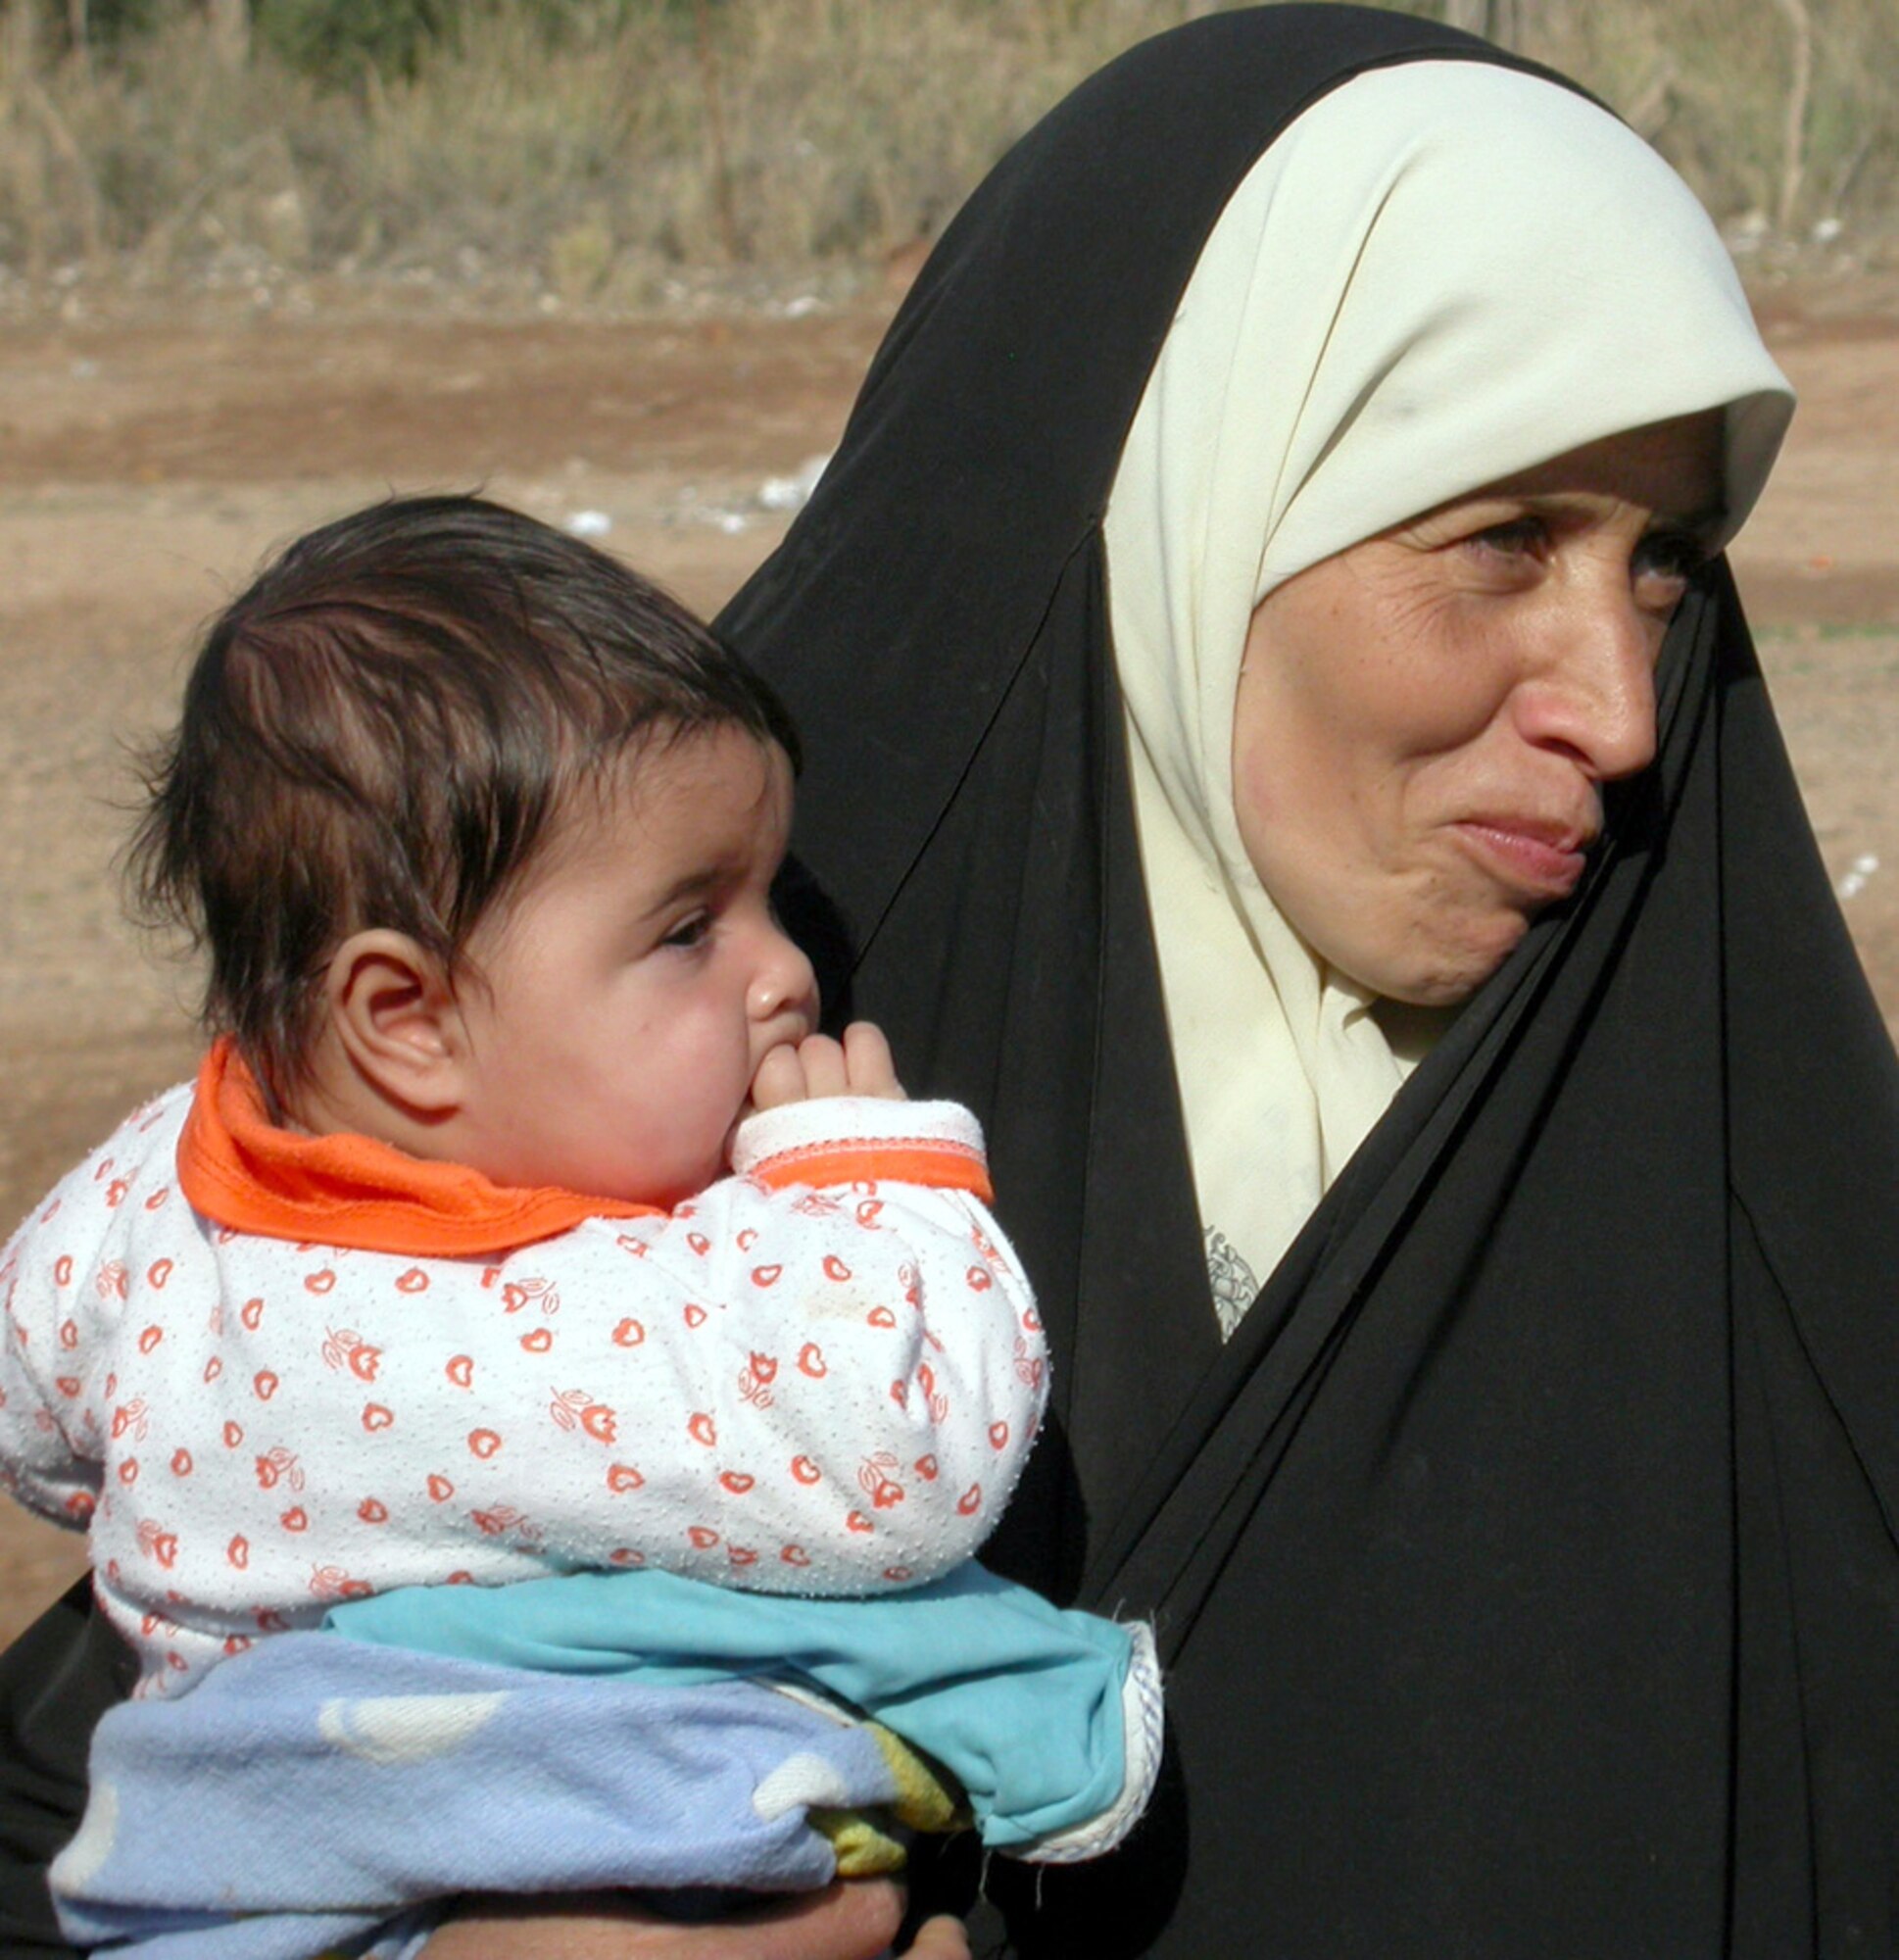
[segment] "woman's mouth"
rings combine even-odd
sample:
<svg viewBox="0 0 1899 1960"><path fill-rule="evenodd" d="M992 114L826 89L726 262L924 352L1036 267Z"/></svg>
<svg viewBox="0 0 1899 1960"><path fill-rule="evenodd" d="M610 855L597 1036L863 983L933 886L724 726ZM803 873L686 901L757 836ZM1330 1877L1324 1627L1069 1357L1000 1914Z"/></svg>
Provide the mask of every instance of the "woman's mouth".
<svg viewBox="0 0 1899 1960"><path fill-rule="evenodd" d="M1547 903L1566 898L1574 891L1586 865L1586 836L1577 829L1525 818L1484 817L1457 822L1452 828L1485 866L1522 896Z"/></svg>

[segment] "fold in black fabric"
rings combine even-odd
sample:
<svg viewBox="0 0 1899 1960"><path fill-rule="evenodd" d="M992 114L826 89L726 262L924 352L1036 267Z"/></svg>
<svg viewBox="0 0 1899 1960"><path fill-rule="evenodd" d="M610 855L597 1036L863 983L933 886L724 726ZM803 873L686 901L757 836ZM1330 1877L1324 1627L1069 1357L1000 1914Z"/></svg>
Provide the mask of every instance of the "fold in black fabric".
<svg viewBox="0 0 1899 1960"><path fill-rule="evenodd" d="M90 1582L76 1584L0 1657L0 1953L8 1960L72 1952L61 1936L45 1883L45 1869L76 1828L86 1791L86 1750L92 1727L105 1711L128 1693L137 1674L136 1663L108 1621L91 1610Z"/></svg>
<svg viewBox="0 0 1899 1960"><path fill-rule="evenodd" d="M988 1947L1060 1956L1790 1956L1893 1951L1899 1822L1899 1072L1819 861L1725 567L1685 603L1664 656L1660 760L1611 801L1610 842L1576 900L1540 922L1407 1086L1222 1350L1215 1335L1135 838L1109 643L1099 518L1141 389L1200 247L1233 187L1298 110L1368 66L1490 52L1426 24L1343 8L1290 6L1208 19L1136 51L1080 90L1011 153L950 229L893 328L816 499L720 624L783 690L805 733L796 910L831 953L832 1006L883 1021L913 1090L967 1100L989 1125L999 1210L1040 1290L1057 1362L1050 1429L989 1559L1068 1601L1157 1616L1169 1676L1175 1772L1146 1829L1115 1859L1042 1875L989 1869Z"/></svg>

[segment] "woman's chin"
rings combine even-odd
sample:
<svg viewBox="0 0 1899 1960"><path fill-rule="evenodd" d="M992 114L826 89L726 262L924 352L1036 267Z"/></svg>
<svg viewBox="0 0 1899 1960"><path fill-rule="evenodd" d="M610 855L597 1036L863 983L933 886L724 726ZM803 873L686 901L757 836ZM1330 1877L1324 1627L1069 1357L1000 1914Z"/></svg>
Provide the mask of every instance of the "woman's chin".
<svg viewBox="0 0 1899 1960"><path fill-rule="evenodd" d="M1507 960L1529 928L1531 913L1503 907L1452 923L1458 930L1448 933L1441 918L1407 933L1400 945L1350 952L1331 958L1332 965L1370 993L1404 1005L1435 1009L1457 1007L1470 999Z"/></svg>

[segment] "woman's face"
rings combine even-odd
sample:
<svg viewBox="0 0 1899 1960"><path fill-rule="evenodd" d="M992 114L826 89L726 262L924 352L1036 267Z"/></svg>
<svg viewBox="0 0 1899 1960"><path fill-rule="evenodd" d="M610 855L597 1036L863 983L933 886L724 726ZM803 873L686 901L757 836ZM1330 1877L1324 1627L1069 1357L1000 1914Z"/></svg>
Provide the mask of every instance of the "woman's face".
<svg viewBox="0 0 1899 1960"><path fill-rule="evenodd" d="M1359 543L1289 579L1255 609L1238 687L1233 756L1236 812L1246 852L1265 888L1309 946L1335 967L1378 995L1425 1005L1460 1002L1500 965L1537 912L1571 894L1602 823L1601 785L1645 768L1656 751L1654 669L1669 621L1720 526L1722 416L1713 410L1601 439Z"/></svg>

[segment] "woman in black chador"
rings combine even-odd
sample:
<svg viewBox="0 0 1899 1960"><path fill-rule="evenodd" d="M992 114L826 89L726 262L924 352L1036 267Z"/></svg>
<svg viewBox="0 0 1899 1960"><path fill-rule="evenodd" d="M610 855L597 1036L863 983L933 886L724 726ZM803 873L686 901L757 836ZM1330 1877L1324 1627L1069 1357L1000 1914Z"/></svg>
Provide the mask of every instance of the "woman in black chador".
<svg viewBox="0 0 1899 1960"><path fill-rule="evenodd" d="M1140 48L1079 90L1005 159L946 235L892 331L815 501L721 623L790 700L807 746L788 911L829 957L828 1004L886 1025L912 1089L967 1101L987 1123L1003 1217L1042 1298L1056 1361L1051 1423L988 1562L1062 1600L1154 1617L1168 1669L1171 1773L1124 1852L1038 1880L954 1857L918 1871L918 1895L968 1915L977 1951L1095 1956L1759 1956L1894 1951L1899 1847L1899 1070L1821 870L1720 551L1759 494L1790 408L1707 219L1645 146L1582 95L1430 24L1344 8L1289 6L1211 18ZM55 1625L11 1662L17 1760L32 1749L56 1842L84 1736L83 1648ZM497 1928L484 1953L556 1951L552 1920ZM32 1800L16 1768L12 1835Z"/></svg>

